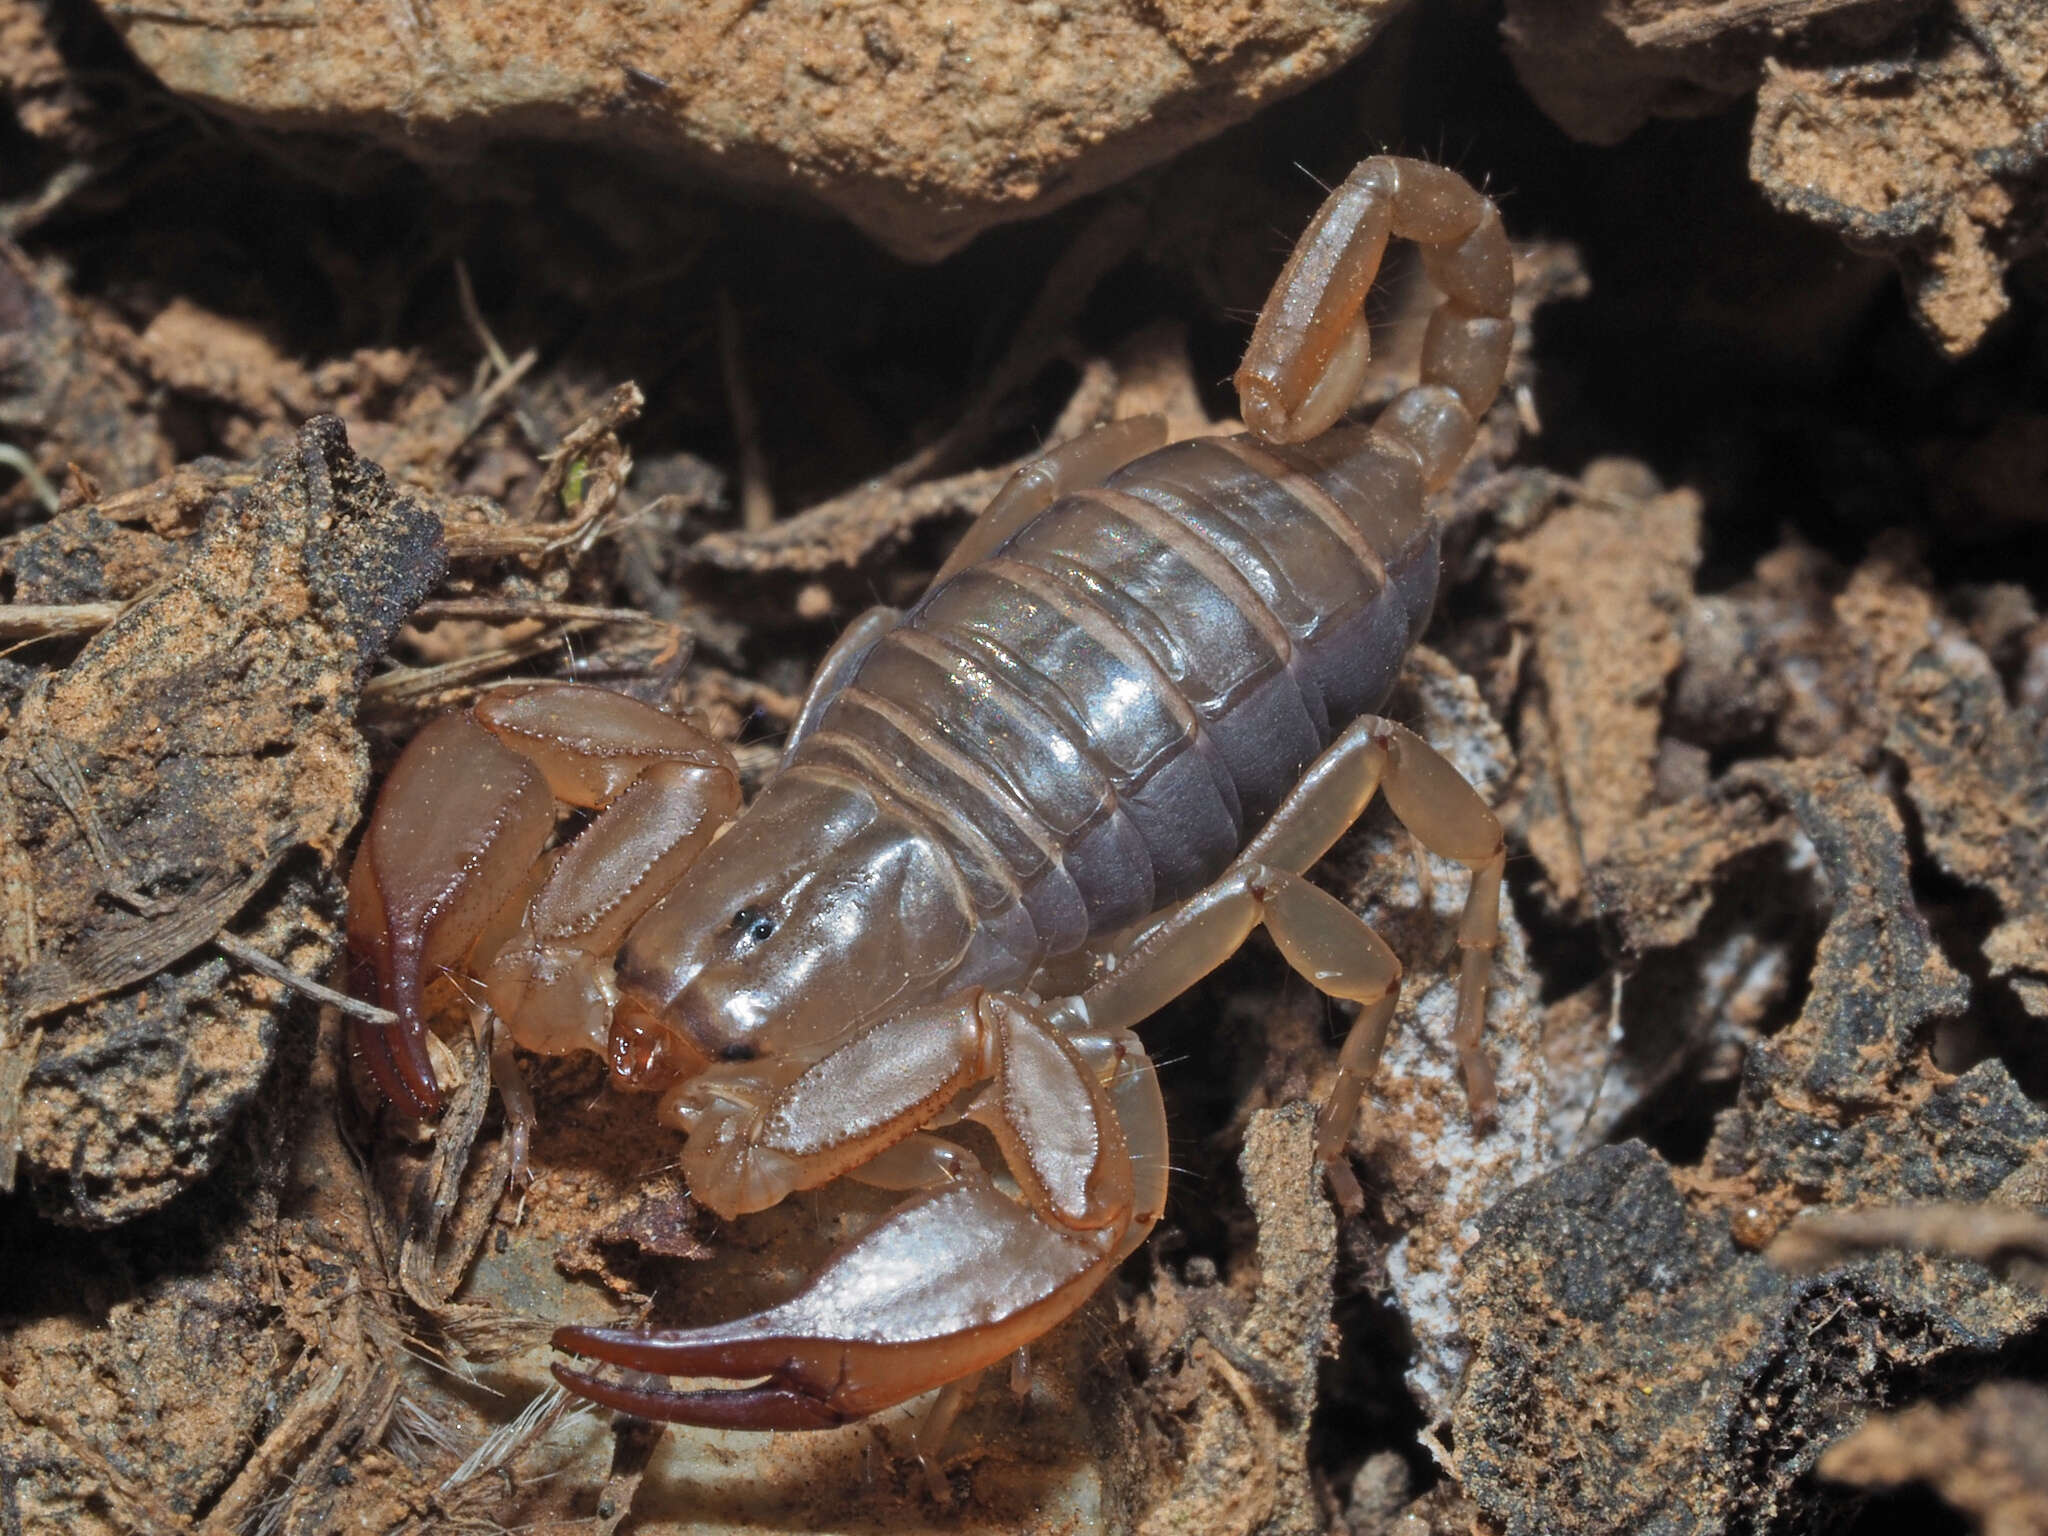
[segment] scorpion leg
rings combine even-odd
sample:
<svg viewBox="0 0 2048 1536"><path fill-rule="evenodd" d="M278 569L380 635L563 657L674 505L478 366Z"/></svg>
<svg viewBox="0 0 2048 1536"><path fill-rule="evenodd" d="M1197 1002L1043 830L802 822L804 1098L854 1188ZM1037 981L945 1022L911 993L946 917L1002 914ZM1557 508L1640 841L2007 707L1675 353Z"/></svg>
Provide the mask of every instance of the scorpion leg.
<svg viewBox="0 0 2048 1536"><path fill-rule="evenodd" d="M690 1125L685 1161L694 1195L724 1213L760 1208L792 1189L817 1186L911 1141L924 1159L935 1140L914 1135L977 1081L991 1084L973 1113L992 1132L1023 1199L1003 1194L961 1148L928 1159L940 1183L914 1197L831 1259L793 1299L724 1325L646 1334L617 1329L561 1328L556 1347L632 1371L762 1380L752 1386L684 1390L624 1384L558 1364L555 1376L578 1394L640 1416L709 1426L759 1429L828 1427L890 1406L1004 1360L1071 1314L1157 1219L1163 1198L1165 1122L1154 1075L1135 1040L1088 1054L1112 1073L1110 1082L1023 997L978 992L868 1025L778 1085L719 1068L671 1093L663 1112Z"/></svg>
<svg viewBox="0 0 2048 1536"><path fill-rule="evenodd" d="M942 1387L912 1433L911 1448L926 1478L928 1491L936 1504L943 1506L951 1504L951 1491L941 1472L938 1455L959 1414L972 1400L977 1378L969 1376L951 1382Z"/></svg>
<svg viewBox="0 0 2048 1536"><path fill-rule="evenodd" d="M1363 717L1333 741L1226 875L1142 933L1114 970L1085 992L1054 1007L1053 1018L1073 1029L1126 1027L1151 1013L1220 964L1263 921L1290 964L1323 991L1362 1005L1340 1054L1337 1080L1318 1117L1318 1156L1334 1166L1363 1093L1379 1060L1397 1000L1401 966L1382 940L1350 909L1299 878L1355 822L1375 793L1384 793L1395 814L1425 847L1474 869L1472 884L1460 922L1459 1010L1454 1035L1475 1123L1490 1123L1498 1103L1491 1066L1480 1046L1506 855L1502 833L1491 811L1449 763L1407 728L1377 717Z"/></svg>
<svg viewBox="0 0 2048 1536"><path fill-rule="evenodd" d="M438 1110L441 1097L425 1051L427 985L438 977L482 971L486 997L520 1044L538 1050L606 1049L609 983L601 967L627 927L668 888L740 803L736 771L724 748L687 723L610 691L574 685L537 685L494 692L467 715L447 716L424 729L392 770L351 873L349 932L352 986L399 1015L394 1026L357 1026L358 1046L380 1090L415 1117ZM558 851L537 878L534 863L554 831L556 801L601 812L577 839Z"/></svg>
<svg viewBox="0 0 2048 1536"><path fill-rule="evenodd" d="M1231 870L1144 933L1108 976L1076 997L1055 1005L1054 1016L1095 1027L1114 1026L1147 1016L1200 979L1241 946L1255 928L1264 925L1289 965L1327 995L1360 1004L1360 1012L1340 1055L1338 1084L1319 1119L1319 1128L1332 1119L1332 1109L1356 1108L1357 1092L1376 1067L1397 1002L1402 968L1390 948L1357 914L1301 876L1254 860L1240 860ZM1319 1129L1318 1152L1327 1162L1341 1149L1342 1137Z"/></svg>
<svg viewBox="0 0 2048 1536"><path fill-rule="evenodd" d="M1472 876L1456 939L1460 950L1458 1013L1454 1036L1475 1124L1489 1125L1498 1107L1492 1063L1481 1047L1493 953L1499 942L1499 907L1506 857L1503 833L1497 818L1472 786L1441 754L1412 732L1393 722L1379 722L1388 759L1382 789L1394 814L1427 849L1471 868ZM1341 1139L1350 1124L1348 1111L1341 1125L1325 1127L1325 1136Z"/></svg>

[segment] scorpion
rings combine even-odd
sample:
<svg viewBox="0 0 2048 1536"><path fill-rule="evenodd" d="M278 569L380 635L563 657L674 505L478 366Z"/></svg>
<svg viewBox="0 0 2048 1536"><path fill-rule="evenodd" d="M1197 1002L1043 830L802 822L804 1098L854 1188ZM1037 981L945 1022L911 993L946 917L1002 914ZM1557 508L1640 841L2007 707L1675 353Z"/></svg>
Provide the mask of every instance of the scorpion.
<svg viewBox="0 0 2048 1536"><path fill-rule="evenodd" d="M1262 924L1287 962L1325 994L1358 1005L1316 1122L1315 1154L1340 1194L1358 1191L1344 1148L1397 1008L1402 964L1362 918L1304 876L1379 794L1418 844L1472 870L1461 921L1456 1046L1475 1119L1489 1118L1497 1095L1481 1038L1506 852L1497 818L1443 756L1379 709L1435 604L1441 532L1424 499L1452 477L1505 376L1511 344L1512 257L1497 207L1454 172L1416 159L1373 156L1332 192L1287 260L1234 377L1247 433L1166 444L1162 417L1119 420L1039 456L1005 483L913 606L862 615L826 654L774 773L744 812L733 755L694 724L600 687L555 682L508 686L423 728L390 772L349 878L350 988L396 1018L350 1025L368 1079L405 1116L431 1117L443 1102L426 1041L439 987L479 990L502 1040L542 1053L599 1052L616 1086L660 1093L693 1199L728 1220L845 1176L906 1199L828 1260L789 1301L736 1320L671 1331L561 1327L554 1376L581 1397L642 1418L753 1431L834 1427L942 1387L926 1422L948 1419L966 1384L1072 1315L1162 1216L1168 1134L1156 1073L1133 1027L1207 974ZM1417 381L1367 425L1341 423L1371 359L1364 302L1390 237L1413 240L1440 300L1427 325ZM944 1130L965 1121L992 1137L1006 1180ZM558 839L563 806L588 813L580 834Z"/></svg>

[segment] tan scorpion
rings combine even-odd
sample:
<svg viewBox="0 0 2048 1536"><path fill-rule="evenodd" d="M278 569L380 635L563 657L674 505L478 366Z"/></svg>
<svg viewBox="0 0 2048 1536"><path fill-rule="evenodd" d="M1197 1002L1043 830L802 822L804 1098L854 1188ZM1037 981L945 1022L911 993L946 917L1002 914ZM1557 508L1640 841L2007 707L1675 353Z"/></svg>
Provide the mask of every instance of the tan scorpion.
<svg viewBox="0 0 2048 1536"><path fill-rule="evenodd" d="M949 1417L964 1384L1073 1314L1161 1216L1168 1138L1155 1074L1133 1027L1218 965L1262 923L1288 962L1325 993L1360 1005L1317 1122L1317 1155L1345 1188L1344 1146L1395 1012L1402 966L1362 918L1303 877L1380 792L1420 844L1474 871L1462 921L1457 1044L1476 1116L1489 1115L1495 1090L1480 1042L1505 859L1498 821L1439 753L1377 710L1432 611L1440 535L1424 497L1451 478L1504 377L1511 346L1512 257L1496 207L1453 172L1408 158L1372 157L1331 194L1285 265L1235 378L1248 433L1165 445L1161 418L1121 420L1041 456L1007 482L910 610L873 609L825 657L776 772L744 813L732 755L692 725L610 691L564 683L505 688L421 731L389 776L350 878L351 987L398 1020L352 1026L368 1074L402 1113L426 1118L443 1102L426 1046L432 984L455 976L526 1050L602 1052L618 1085L658 1091L695 1200L731 1219L842 1177L908 1193L904 1203L828 1261L792 1299L749 1317L676 1331L562 1327L554 1345L625 1374L553 1367L573 1393L644 1418L757 1431L835 1426L946 1385L931 1418ZM1418 381L1368 425L1339 425L1370 358L1363 303L1391 235L1415 241L1441 302L1428 324ZM1001 1153L1002 1182L941 1130L963 1120L985 1128ZM556 841L560 805L595 813L578 837ZM728 1382L684 1391L656 1375Z"/></svg>

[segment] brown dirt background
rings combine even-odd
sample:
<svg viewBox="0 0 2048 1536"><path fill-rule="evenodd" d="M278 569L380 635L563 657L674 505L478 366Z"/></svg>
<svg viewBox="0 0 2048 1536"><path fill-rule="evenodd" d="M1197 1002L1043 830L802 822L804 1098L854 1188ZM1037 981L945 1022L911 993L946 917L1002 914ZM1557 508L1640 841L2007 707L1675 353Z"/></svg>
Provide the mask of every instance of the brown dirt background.
<svg viewBox="0 0 2048 1536"><path fill-rule="evenodd" d="M0 667L0 1532L975 1530L1199 1532L2046 1531L2048 948L2048 326L2041 157L1983 147L2042 138L2040 38L2023 6L1510 7L1422 6L1332 78L1158 167L927 265L904 264L840 223L664 180L591 146L520 142L432 169L347 137L239 127L165 93L86 4L0 0L0 445ZM433 1137L409 1140L356 1105L335 1017L256 967L331 976L352 835L379 777L419 722L501 676L586 676L701 713L759 782L823 649L867 603L911 598L1015 461L1106 416L1162 408L1181 432L1228 420L1234 354L1318 187L1378 147L1440 158L1490 186L1517 241L1521 328L1511 385L1441 507L1450 529L1444 598L1396 706L1485 789L1510 829L1510 918L1493 1015L1503 1123L1475 1137L1442 1044L1460 873L1416 864L1382 812L1336 850L1320 877L1373 920L1409 966L1400 1041L1352 1151L1366 1209L1341 1218L1307 1173L1305 1104L1328 1083L1337 1022L1261 940L1149 1028L1173 1119L1177 1193L1155 1238L1037 1357L1026 1393L991 1382L954 1433L937 1494L903 1458L904 1415L820 1436L648 1435L540 1394L554 1321L722 1316L780 1295L877 1206L833 1191L727 1228L691 1207L640 1101L605 1096L590 1065L538 1065L534 1188L499 1200L508 1148L478 1060ZM1377 397L1397 388L1416 337L1413 284L1392 273Z"/></svg>

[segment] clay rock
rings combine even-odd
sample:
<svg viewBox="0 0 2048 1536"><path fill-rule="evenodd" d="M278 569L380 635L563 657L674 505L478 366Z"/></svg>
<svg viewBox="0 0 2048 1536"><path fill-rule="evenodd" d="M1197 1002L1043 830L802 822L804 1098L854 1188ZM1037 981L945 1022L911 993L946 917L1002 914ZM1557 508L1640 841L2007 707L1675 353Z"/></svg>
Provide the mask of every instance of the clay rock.
<svg viewBox="0 0 2048 1536"><path fill-rule="evenodd" d="M1720 113L1757 89L1768 60L1796 41L1801 48L1840 52L1865 48L1906 25L1928 8L1926 0L1768 0L1735 8L1697 0L1509 0L1502 28L1516 73L1534 100L1568 133L1585 143L1616 145L1652 117L1685 118Z"/></svg>
<svg viewBox="0 0 2048 1536"><path fill-rule="evenodd" d="M1751 177L1775 205L1835 231L1853 245L1887 255L1898 265L1918 319L1932 340L1952 357L1968 352L2008 309L2007 273L2048 251L2038 203L2048 167L2048 73L2039 64L2048 46L2048 11L2033 0L1959 0L1923 25L1903 32L1878 48L1842 57L1774 65L1760 91L1751 147Z"/></svg>
<svg viewBox="0 0 2048 1536"><path fill-rule="evenodd" d="M2048 13L2034 0L1966 0L1936 8L1921 0L1769 0L1733 7L1692 0L1509 0L1503 27L1517 75L1544 111L1571 135L1590 144L1617 144L1651 117L1695 117L1725 110L1756 93L1749 174L1773 205L1835 232L1857 250L1885 254L1898 266L1917 317L1928 334L1951 357L1970 351L2007 309L2006 274L2048 247L2033 209L2048 159L2048 80L2037 62L2048 43Z"/></svg>
<svg viewBox="0 0 2048 1536"><path fill-rule="evenodd" d="M993 6L966 0L806 0L760 7L747 0L558 6L538 0L439 0L432 6L323 7L306 0L185 0L175 10L103 6L136 55L173 89L261 126L368 134L418 156L459 160L504 137L570 139L652 153L666 163L824 202L902 256L936 260L991 225L1043 212L1165 158L1326 75L1362 49L1400 0L1163 0L1139 7L1116 0L1045 0Z"/></svg>

